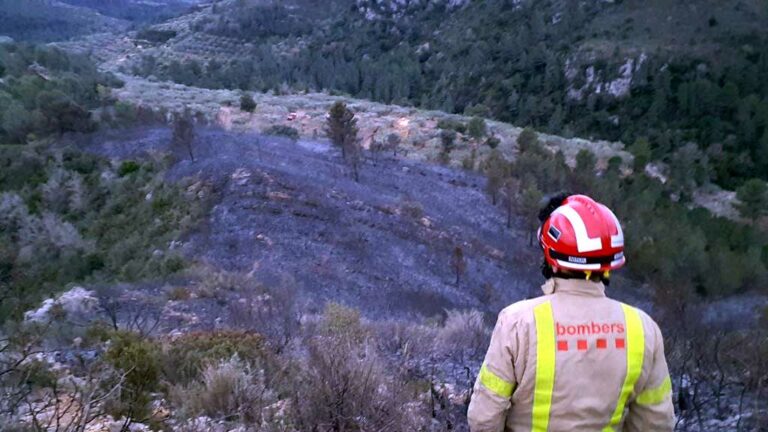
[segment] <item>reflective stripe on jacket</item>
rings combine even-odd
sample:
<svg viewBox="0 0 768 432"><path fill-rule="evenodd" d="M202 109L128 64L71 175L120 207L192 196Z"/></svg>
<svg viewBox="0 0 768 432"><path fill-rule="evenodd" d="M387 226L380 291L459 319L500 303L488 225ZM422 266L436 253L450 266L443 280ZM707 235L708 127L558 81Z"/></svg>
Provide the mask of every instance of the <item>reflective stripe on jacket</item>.
<svg viewBox="0 0 768 432"><path fill-rule="evenodd" d="M550 279L543 287L545 296L516 303L504 309L499 315L484 362L478 374L468 412L469 425L472 432L527 431L541 432L552 431L673 431L674 417L670 382L661 333L656 323L644 312L605 297L603 284L585 280Z"/></svg>

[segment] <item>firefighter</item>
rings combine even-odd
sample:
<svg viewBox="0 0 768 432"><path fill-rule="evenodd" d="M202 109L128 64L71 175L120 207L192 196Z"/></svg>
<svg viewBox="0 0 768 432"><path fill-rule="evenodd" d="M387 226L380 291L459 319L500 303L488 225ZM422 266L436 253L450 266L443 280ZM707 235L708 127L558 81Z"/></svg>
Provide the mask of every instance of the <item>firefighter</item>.
<svg viewBox="0 0 768 432"><path fill-rule="evenodd" d="M656 323L641 310L606 297L605 290L611 272L625 265L623 232L617 218L610 209L585 195L554 197L539 215L542 223L538 236L544 255L543 273L547 279L543 287L544 296L519 302L505 308L499 315L484 362L478 374L468 412L469 427L472 432L523 431L543 432L548 431L673 431L674 421L670 379L664 353L662 335Z"/></svg>

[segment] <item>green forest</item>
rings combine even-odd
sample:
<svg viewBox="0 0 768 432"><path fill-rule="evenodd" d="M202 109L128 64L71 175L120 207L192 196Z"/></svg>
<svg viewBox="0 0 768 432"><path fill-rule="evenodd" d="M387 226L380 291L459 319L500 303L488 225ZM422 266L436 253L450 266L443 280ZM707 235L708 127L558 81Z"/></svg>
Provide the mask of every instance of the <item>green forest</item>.
<svg viewBox="0 0 768 432"><path fill-rule="evenodd" d="M535 132L527 128L521 135L518 142L521 152L515 161L507 163L496 149L482 166L488 178L487 191L493 200L496 196L509 213L516 212L527 220L529 232L534 233L539 223L537 217L543 197L564 191L588 194L615 211L622 223L628 241L626 251L631 278L651 284L654 288L655 300L672 308L695 298L717 298L762 289L768 281L768 237L760 227L713 216L707 209L692 208L670 199L671 188L641 172L626 176L621 173L621 159L614 156L599 176L595 176L597 159L590 151L583 150L576 156L576 165L572 168L567 165L562 152L552 154L543 147ZM768 203L768 193L764 185L759 192L749 192L745 186L739 189L739 195L750 193L761 198L755 209L764 209Z"/></svg>
<svg viewBox="0 0 768 432"><path fill-rule="evenodd" d="M55 48L22 44L0 44L0 142L7 144L25 143L39 137L67 132L91 132L96 126L91 117L91 110L112 103L108 88L122 85L114 76L98 72L96 66L86 57L69 54Z"/></svg>
<svg viewBox="0 0 768 432"><path fill-rule="evenodd" d="M113 101L109 96L109 88L123 84L110 75L100 73L89 59L48 47L22 44L0 45L0 218L0 316L16 316L66 284L79 281L129 280L177 271L184 261L176 255L154 256L151 252L193 222L192 215L201 210L183 198L177 187L163 183L162 175L164 167L161 162L111 164L108 160L88 154L79 149L56 144L54 138L65 132L92 132L99 126L90 111L102 108L112 109ZM130 107L117 105L115 121L130 122ZM151 200L145 199L149 191L154 192Z"/></svg>
<svg viewBox="0 0 768 432"><path fill-rule="evenodd" d="M651 159L667 162L690 142L696 143L701 182L712 181L731 190L754 176L768 180L768 82L760 78L768 74L768 39L761 28L747 25L734 26L723 7L690 16L690 40L685 41L679 51L665 48L663 21L638 22L623 1L611 6L596 2L568 2L562 9L559 2L473 1L456 14L441 2L408 5L407 14L382 15L379 19L367 20L354 8L312 21L278 6L242 1L195 22L193 30L253 42L252 56L228 61L165 61L147 56L133 71L196 86L280 91L287 86L295 90L326 90L379 101L489 117L559 135L618 140L628 144L648 142ZM580 98L569 97L569 90L581 88L591 76L615 79L629 58L635 66L628 94L619 98L593 91ZM615 27L592 25L609 14L627 16ZM589 61L583 60L579 48L598 46L585 51ZM682 28L674 41L687 37ZM657 37L643 46L637 41Z"/></svg>
<svg viewBox="0 0 768 432"><path fill-rule="evenodd" d="M68 39L93 33L120 29L124 26L115 20L111 20L92 10L81 8L73 8L63 4L42 0L0 0L0 36L7 36L19 41L34 42L48 42Z"/></svg>

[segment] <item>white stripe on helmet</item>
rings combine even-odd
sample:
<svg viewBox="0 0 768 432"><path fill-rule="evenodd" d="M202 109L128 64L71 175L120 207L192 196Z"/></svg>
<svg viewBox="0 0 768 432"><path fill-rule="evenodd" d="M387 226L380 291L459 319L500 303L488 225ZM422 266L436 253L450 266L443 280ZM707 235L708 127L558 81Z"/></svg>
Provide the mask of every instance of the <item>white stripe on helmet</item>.
<svg viewBox="0 0 768 432"><path fill-rule="evenodd" d="M585 224L582 218L575 209L566 205L558 208L554 213L557 214L561 214L566 217L572 226L576 237L578 252L590 252L602 249L601 237L589 238Z"/></svg>
<svg viewBox="0 0 768 432"><path fill-rule="evenodd" d="M612 211L606 207L605 208L613 219L616 225L617 230L617 234L611 236L611 247L613 248L624 247L624 238L623 231L620 224L618 219Z"/></svg>
<svg viewBox="0 0 768 432"><path fill-rule="evenodd" d="M601 266L598 264L579 264L561 260L556 260L559 266L566 268L570 268L576 270L599 270Z"/></svg>

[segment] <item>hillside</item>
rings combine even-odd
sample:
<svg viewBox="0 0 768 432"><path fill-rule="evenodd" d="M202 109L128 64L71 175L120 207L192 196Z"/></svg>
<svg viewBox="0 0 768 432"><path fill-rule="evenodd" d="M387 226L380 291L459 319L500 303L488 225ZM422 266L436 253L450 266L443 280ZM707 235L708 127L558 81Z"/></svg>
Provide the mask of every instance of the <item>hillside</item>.
<svg viewBox="0 0 768 432"><path fill-rule="evenodd" d="M627 267L604 275L607 295L647 311L662 329L678 432L763 431L768 418L768 184L763 180L761 136L768 137L768 96L762 75L768 71L764 9L759 1L584 0L220 0L210 3L170 0L36 0L25 6L0 7L0 12L39 16L23 26L25 37L57 40L46 45L0 41L0 342L0 432L59 431L301 432L306 431L467 432L467 408L499 311L511 303L541 294L541 251L536 238L541 207L554 193L584 193L611 208L621 222ZM94 27L70 28L86 16ZM61 10L61 23L46 28Z"/></svg>
<svg viewBox="0 0 768 432"><path fill-rule="evenodd" d="M175 246L193 261L223 271L252 275L267 286L275 286L288 276L304 302L322 304L330 299L359 309L367 317L381 319L430 317L445 310L495 307L478 301L484 286L493 285L495 299L524 297L533 293L536 281L535 247L523 247L527 234L517 222L512 229L505 229L503 209L493 207L484 194L484 178L480 175L388 156L366 165L359 183L346 176L338 155L328 142L302 139L295 143L291 139L205 128L197 131L194 147L196 162L181 160L166 173L166 179L187 185L188 190L209 194L214 205L208 219ZM136 129L99 134L74 145L109 159L145 161L153 154L171 151L168 128ZM460 284L454 284L449 255L458 246L463 248L469 267ZM212 320L200 319L200 323L210 325Z"/></svg>
<svg viewBox="0 0 768 432"><path fill-rule="evenodd" d="M734 5L707 0L682 2L660 0L611 2L512 1L444 2L356 2L353 8L346 2L332 2L339 14L305 14L305 6L265 2L223 2L162 25L158 29L174 29L176 36L137 57L123 70L147 76L153 75L189 85L276 91L331 90L366 99L489 117L561 135L592 137L631 144L647 139L654 159L669 162L675 152L689 142L696 142L705 161L706 178L731 189L752 177L766 177L768 90L758 77L766 72L766 11L761 2L743 0Z"/></svg>
<svg viewBox="0 0 768 432"><path fill-rule="evenodd" d="M7 36L20 41L45 42L67 39L92 33L109 31L114 32L119 32L127 29L127 22L102 15L91 9L75 6L56 0L0 0L0 36Z"/></svg>
<svg viewBox="0 0 768 432"><path fill-rule="evenodd" d="M136 0L61 0L62 2L76 6L84 7L97 11L103 15L129 21L136 24L143 24L161 22L181 14L187 12L201 0L158 0L154 1Z"/></svg>

